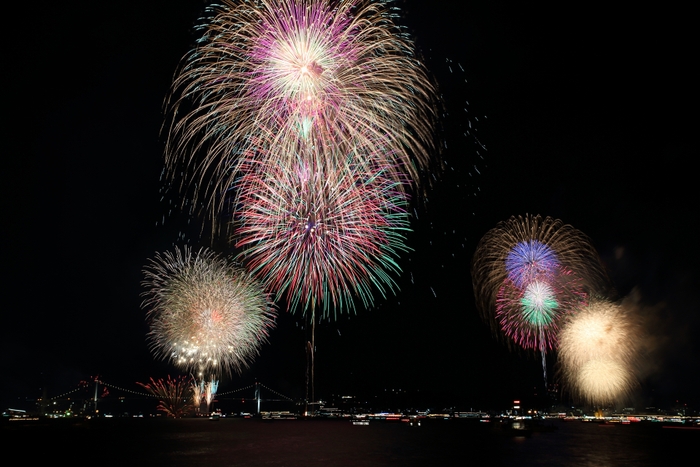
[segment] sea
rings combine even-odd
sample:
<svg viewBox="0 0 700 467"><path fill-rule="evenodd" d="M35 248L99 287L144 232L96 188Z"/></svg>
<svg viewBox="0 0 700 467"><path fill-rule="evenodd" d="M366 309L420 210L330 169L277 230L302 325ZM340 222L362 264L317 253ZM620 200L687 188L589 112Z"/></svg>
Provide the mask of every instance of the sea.
<svg viewBox="0 0 700 467"><path fill-rule="evenodd" d="M548 420L519 429L495 419L488 422L476 420L424 420L420 423L374 420L365 425L354 424L346 419L312 419L268 420L223 417L219 419L198 418L180 419L143 418L75 420L38 420L13 423L3 420L1 434L6 456L26 466L61 462L71 466L126 466L143 465L177 467L210 466L378 466L579 466L670 466L697 465L700 431L697 427L647 422L612 424L557 420Z"/></svg>

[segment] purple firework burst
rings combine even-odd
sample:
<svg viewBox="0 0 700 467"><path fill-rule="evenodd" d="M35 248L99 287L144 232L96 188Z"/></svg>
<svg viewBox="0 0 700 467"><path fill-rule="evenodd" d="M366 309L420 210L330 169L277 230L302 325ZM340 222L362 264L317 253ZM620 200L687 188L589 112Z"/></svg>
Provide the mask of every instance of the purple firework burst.
<svg viewBox="0 0 700 467"><path fill-rule="evenodd" d="M555 271L559 266L556 254L551 248L537 240L527 240L529 241L518 242L507 255L505 261L505 266L508 279L512 281L517 287L522 288L535 281L546 282L552 279Z"/></svg>

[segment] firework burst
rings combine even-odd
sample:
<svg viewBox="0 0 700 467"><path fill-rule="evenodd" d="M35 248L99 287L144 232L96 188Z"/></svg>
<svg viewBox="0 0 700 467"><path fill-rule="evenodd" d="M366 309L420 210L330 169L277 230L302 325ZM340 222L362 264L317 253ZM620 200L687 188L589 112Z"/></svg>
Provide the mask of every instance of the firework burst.
<svg viewBox="0 0 700 467"><path fill-rule="evenodd" d="M436 93L424 67L415 56L413 44L396 24L394 11L383 1L359 0L226 0L212 9L197 47L186 56L175 80L168 107L171 115L165 159L172 173L180 172L184 165L188 183L210 187L203 191L213 209L220 210L221 206L214 201L232 187L240 169L241 157L265 160L283 167L294 165L299 154L331 159L334 166L357 172L373 172L378 159L396 175L395 180L417 182L421 171L429 165L435 146L433 138L436 113ZM196 153L204 153L200 161L191 156Z"/></svg>
<svg viewBox="0 0 700 467"><path fill-rule="evenodd" d="M556 269L560 266L556 255L552 249L538 240L531 239L525 241L517 242L508 253L505 259L505 267L508 278L518 287L522 288L533 282L544 283L548 282L553 276Z"/></svg>
<svg viewBox="0 0 700 467"><path fill-rule="evenodd" d="M163 412L168 416L176 418L183 417L192 407L192 384L191 379L183 376L172 378L169 376L165 380L161 378L157 380L150 378L150 383L144 383L136 382L147 390L154 396L160 400L157 409Z"/></svg>
<svg viewBox="0 0 700 467"><path fill-rule="evenodd" d="M496 312L495 317L503 333L523 348L538 350L543 353L556 348L559 325L563 317L571 313L586 301L586 294L582 292L579 279L568 271L557 268L548 273L550 281L534 280L521 289L512 281L506 280L499 290L496 299Z"/></svg>
<svg viewBox="0 0 700 467"><path fill-rule="evenodd" d="M154 353L188 370L208 371L231 370L239 371L247 365L258 352L261 344L266 341L268 331L274 324L275 313L264 292L261 284L244 271L233 266L205 248L194 255L186 246L183 251L176 249L175 253L158 254L144 270L146 291L143 307L147 309L147 317L151 328L149 336Z"/></svg>
<svg viewBox="0 0 700 467"><path fill-rule="evenodd" d="M394 290L395 284L391 274L401 272L395 260L399 252L407 250L403 235L408 229L409 219L406 210L406 197L394 181L385 178L381 172L362 180L343 171L335 170L320 161L311 162L299 159L293 167L272 166L265 164L249 169L240 181L239 203L243 208L238 216L236 234L237 246L244 248L241 256L251 271L280 296L286 294L288 307L305 312L319 309L326 317L332 307L334 314L354 308L354 297L358 297L366 307L373 303L372 289L378 289L382 295Z"/></svg>
<svg viewBox="0 0 700 467"><path fill-rule="evenodd" d="M560 358L573 366L578 366L591 359L608 358L612 355L626 362L630 362L637 353L636 347L639 336L638 326L633 322L630 315L619 305L600 299L595 299L588 306L581 309L570 318L561 332L562 345L560 351Z"/></svg>
<svg viewBox="0 0 700 467"><path fill-rule="evenodd" d="M587 306L583 307L564 321L559 337L559 363L564 379L575 396L592 403L607 403L625 397L636 383L635 372L640 352L641 327L634 318L623 306L600 299L595 299Z"/></svg>
<svg viewBox="0 0 700 467"><path fill-rule="evenodd" d="M476 304L484 320L499 334L502 330L501 321L505 315L515 319L514 314L503 310L520 301L523 326L537 325L537 320L528 319L528 316L553 317L552 313L559 315L567 310L569 305L578 304L586 296L607 288L609 282L603 266L597 253L586 236L571 226L549 217L525 215L512 218L499 224L482 237L477 247L472 265L472 278ZM548 311L544 314L528 312L526 292L535 283L544 284L555 292L546 302L559 304L555 307L539 307L531 310Z"/></svg>
<svg viewBox="0 0 700 467"><path fill-rule="evenodd" d="M634 375L629 367L625 363L614 358L600 358L585 362L582 366L568 375L568 383L573 392L581 399L593 404L603 404L612 403L619 400L628 394L636 382Z"/></svg>

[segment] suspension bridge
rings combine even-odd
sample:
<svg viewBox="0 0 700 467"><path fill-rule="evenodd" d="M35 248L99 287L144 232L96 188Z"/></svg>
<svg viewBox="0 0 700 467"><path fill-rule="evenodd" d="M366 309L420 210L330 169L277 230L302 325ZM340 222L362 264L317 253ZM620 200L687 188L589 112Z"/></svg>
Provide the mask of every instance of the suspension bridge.
<svg viewBox="0 0 700 467"><path fill-rule="evenodd" d="M213 407L224 408L230 413L253 413L260 414L263 407L267 410L285 408L290 409L301 402L283 394L260 382L256 382L247 386L232 390L217 392L214 384L214 392L208 394L196 390L200 384L195 381L182 379L151 380L150 384L138 383L141 388L130 388L104 381L98 377L87 381L81 381L78 387L53 397L44 397L38 400L41 413L67 416L92 413L104 415L121 416L153 411L156 401L170 400L175 401L192 401L195 397L208 398L207 409L213 411Z"/></svg>

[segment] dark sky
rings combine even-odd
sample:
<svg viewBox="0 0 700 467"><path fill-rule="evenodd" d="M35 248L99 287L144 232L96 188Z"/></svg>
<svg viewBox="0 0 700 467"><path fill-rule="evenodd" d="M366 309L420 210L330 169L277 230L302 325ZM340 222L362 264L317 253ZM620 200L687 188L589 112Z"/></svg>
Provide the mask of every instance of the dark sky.
<svg viewBox="0 0 700 467"><path fill-rule="evenodd" d="M568 4L556 10L523 5L514 8L491 2L400 0L403 17L441 91L447 115L442 119L445 170L419 207L408 242L414 251L402 258L401 292L371 309L318 326L318 394L399 388L446 393L473 404L498 404L524 395L543 380L537 357L510 351L494 338L475 310L469 268L478 239L499 221L526 213L557 217L587 234L601 255L621 297L632 294L650 332L648 367L635 398L645 404L662 404L677 399L699 403L698 284L696 167L691 157L691 132L696 128L690 12L667 8L627 10ZM169 250L183 226L161 198L163 104L178 62L196 40L193 27L204 6L202 0L158 0L127 5L104 2L33 2L7 15L10 34L5 40L3 214L4 295L2 357L3 405L20 396L36 396L45 384L51 396L72 388L80 379L97 374L119 386L179 372L149 355L145 337L147 330L140 304L142 267L155 252ZM292 397L302 395L305 368L303 318L283 313L261 354L248 371L222 382L221 390L241 387L256 378ZM190 244L205 246L194 235Z"/></svg>

